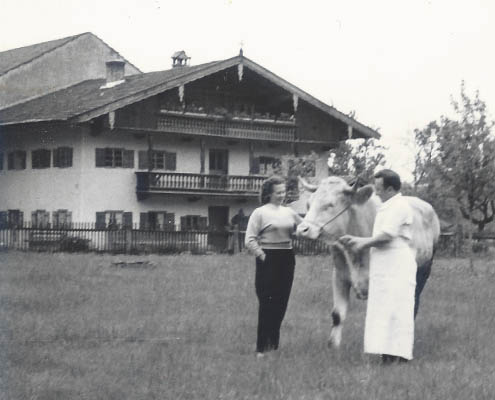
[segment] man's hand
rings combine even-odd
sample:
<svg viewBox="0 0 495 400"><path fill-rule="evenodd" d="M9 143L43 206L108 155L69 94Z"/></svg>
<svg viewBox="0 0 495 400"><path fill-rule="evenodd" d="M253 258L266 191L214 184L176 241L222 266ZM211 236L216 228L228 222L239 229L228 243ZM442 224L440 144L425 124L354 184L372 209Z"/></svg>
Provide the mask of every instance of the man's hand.
<svg viewBox="0 0 495 400"><path fill-rule="evenodd" d="M338 241L346 247L352 252L354 253L358 253L360 252L367 247L368 239L369 238L360 237L349 235L345 235L340 238L339 239Z"/></svg>

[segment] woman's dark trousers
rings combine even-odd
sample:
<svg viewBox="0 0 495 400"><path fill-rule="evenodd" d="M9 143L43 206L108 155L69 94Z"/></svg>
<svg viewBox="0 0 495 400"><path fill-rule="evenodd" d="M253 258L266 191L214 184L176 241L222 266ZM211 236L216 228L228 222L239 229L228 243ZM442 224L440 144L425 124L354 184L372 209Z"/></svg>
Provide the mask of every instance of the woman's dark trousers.
<svg viewBox="0 0 495 400"><path fill-rule="evenodd" d="M283 249L279 250L264 250L266 256L265 261L261 261L258 257L256 260L256 273L255 284L256 292L259 302L258 326L257 337L257 352L263 352L278 349L279 345L280 329L287 307L294 276L295 258L292 250Z"/></svg>

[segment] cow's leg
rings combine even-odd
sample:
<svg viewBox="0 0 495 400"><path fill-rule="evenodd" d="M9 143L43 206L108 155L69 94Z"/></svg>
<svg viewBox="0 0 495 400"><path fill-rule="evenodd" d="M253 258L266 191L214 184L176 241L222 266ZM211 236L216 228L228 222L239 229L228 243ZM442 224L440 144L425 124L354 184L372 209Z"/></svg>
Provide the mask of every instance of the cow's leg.
<svg viewBox="0 0 495 400"><path fill-rule="evenodd" d="M338 348L341 343L343 324L345 320L347 313L349 301L349 297L351 284L350 284L348 271L342 263L341 265L342 260L338 257L334 257L335 264L333 270L333 278L332 282L333 292L333 309L331 314L333 323L328 344L330 346Z"/></svg>
<svg viewBox="0 0 495 400"><path fill-rule="evenodd" d="M431 259L423 264L418 266L416 277L415 301L414 310L414 318L416 318L418 312L420 301L420 297L423 290L430 275L433 260L433 256Z"/></svg>

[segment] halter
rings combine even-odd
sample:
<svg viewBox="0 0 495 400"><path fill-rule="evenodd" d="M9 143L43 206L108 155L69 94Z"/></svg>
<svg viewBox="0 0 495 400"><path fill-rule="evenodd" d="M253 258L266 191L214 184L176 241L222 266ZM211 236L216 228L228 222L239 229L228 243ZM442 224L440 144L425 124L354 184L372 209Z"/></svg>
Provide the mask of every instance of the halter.
<svg viewBox="0 0 495 400"><path fill-rule="evenodd" d="M314 222L309 221L305 221L317 227L318 227L319 231L318 237L320 236L323 231L323 228L331 222L333 221L345 212L351 207L352 203L348 205L338 213L322 225L319 225Z"/></svg>

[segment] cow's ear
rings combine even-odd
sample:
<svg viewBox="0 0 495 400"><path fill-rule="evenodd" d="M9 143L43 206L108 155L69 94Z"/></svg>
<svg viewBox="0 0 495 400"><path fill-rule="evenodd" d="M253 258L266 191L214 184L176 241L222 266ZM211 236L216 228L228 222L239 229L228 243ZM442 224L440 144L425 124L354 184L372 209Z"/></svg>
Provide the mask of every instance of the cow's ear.
<svg viewBox="0 0 495 400"><path fill-rule="evenodd" d="M362 204L369 200L369 199L372 195L374 191L373 186L371 185L365 185L357 190L353 197L353 201L358 204Z"/></svg>

